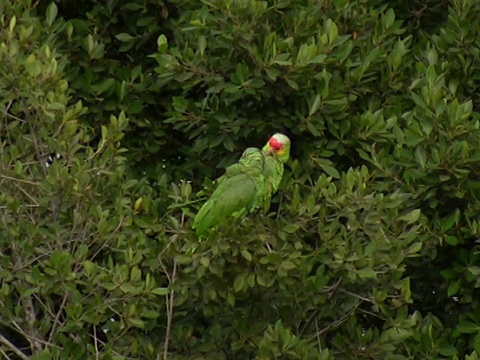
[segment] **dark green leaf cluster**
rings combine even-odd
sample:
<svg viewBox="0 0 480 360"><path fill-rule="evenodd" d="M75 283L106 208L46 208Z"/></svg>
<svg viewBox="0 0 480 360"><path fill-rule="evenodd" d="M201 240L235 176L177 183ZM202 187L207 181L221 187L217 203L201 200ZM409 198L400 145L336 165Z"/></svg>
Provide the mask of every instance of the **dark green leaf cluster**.
<svg viewBox="0 0 480 360"><path fill-rule="evenodd" d="M220 0L40 1L0 1L0 354L5 359L346 359L480 359L480 154L479 65L480 3L474 0L409 1L347 0ZM279 191L263 210L219 227L201 243L191 228L193 217L215 185L211 182L249 146L261 147L274 132L284 132L292 139L292 152Z"/></svg>

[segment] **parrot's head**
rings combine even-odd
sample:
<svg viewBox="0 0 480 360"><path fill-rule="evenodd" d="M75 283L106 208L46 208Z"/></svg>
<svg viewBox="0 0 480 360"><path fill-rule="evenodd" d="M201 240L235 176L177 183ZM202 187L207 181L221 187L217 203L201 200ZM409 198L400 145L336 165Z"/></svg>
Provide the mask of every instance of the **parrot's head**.
<svg viewBox="0 0 480 360"><path fill-rule="evenodd" d="M288 160L290 153L291 140L285 135L280 133L277 133L272 136L264 147L263 150L266 155L273 155L277 156L280 161L285 162Z"/></svg>

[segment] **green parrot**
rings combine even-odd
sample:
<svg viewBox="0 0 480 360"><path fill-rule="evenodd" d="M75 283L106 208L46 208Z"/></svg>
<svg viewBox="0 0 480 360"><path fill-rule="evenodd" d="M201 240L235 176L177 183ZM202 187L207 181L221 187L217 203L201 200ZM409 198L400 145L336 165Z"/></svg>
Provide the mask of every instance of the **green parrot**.
<svg viewBox="0 0 480 360"><path fill-rule="evenodd" d="M276 132L262 149L254 148L247 148L243 153L238 163L232 165L227 168L225 174L217 180L217 187L211 196L200 209L195 217L193 226L198 236L203 235L210 229L232 216L236 218L242 217L256 209L266 201L276 192L283 175L284 163L289 159L291 142L287 136Z"/></svg>

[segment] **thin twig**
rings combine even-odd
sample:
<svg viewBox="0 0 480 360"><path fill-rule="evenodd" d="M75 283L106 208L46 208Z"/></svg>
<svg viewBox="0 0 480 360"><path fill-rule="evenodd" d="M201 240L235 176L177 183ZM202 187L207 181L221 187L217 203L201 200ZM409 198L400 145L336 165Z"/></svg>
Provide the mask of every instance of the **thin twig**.
<svg viewBox="0 0 480 360"><path fill-rule="evenodd" d="M309 342L313 340L313 338L317 337L330 330L330 329L339 325L346 321L356 310L360 305L361 303L357 304L353 308L348 311L340 318L327 326L323 329L320 330L316 332L316 334L309 339L308 340Z"/></svg>
<svg viewBox="0 0 480 360"><path fill-rule="evenodd" d="M37 341L42 344L46 346L52 347L56 347L60 349L64 349L63 348L55 344L47 342L47 341L40 339L34 338L23 330L23 329L17 322L13 321L11 321L11 323L16 330L17 330L19 334L26 338L28 341L33 340ZM5 326L10 326L10 324L3 323L1 323Z"/></svg>
<svg viewBox="0 0 480 360"><path fill-rule="evenodd" d="M23 360L29 360L29 358L12 343L6 338L1 334L0 335L0 343L4 344L4 345L12 351L19 357Z"/></svg>
<svg viewBox="0 0 480 360"><path fill-rule="evenodd" d="M6 360L11 360L13 359L9 357L2 348L0 348L0 352Z"/></svg>
<svg viewBox="0 0 480 360"><path fill-rule="evenodd" d="M315 327L317 331L316 333L317 335L317 340L319 351L322 352L322 348L320 336L318 329L319 329L318 324L317 318L315 318Z"/></svg>
<svg viewBox="0 0 480 360"><path fill-rule="evenodd" d="M280 217L280 212L283 200L283 193L280 194L280 199L277 212L276 219L278 221Z"/></svg>
<svg viewBox="0 0 480 360"><path fill-rule="evenodd" d="M369 298L363 296L349 291L344 289L340 289L339 291L345 294L356 298L369 303L376 304L376 303L373 299Z"/></svg>
<svg viewBox="0 0 480 360"><path fill-rule="evenodd" d="M170 339L172 323L173 315L174 303L174 299L175 293L173 289L171 289L170 293L166 295L167 318L167 326L164 344L164 360L168 360L168 351ZM177 266L177 263L174 259L174 264L172 273L171 278L172 279L171 284L175 282Z"/></svg>
<svg viewBox="0 0 480 360"><path fill-rule="evenodd" d="M299 332L299 336L301 337L307 331L311 324L314 319L316 322L316 318L318 314L322 309L322 307L317 307L313 313L311 315L307 321L302 327ZM328 299L329 297L330 299L337 290L342 281L341 277L337 282L330 286L324 289L319 292L320 294L329 293Z"/></svg>
<svg viewBox="0 0 480 360"><path fill-rule="evenodd" d="M25 183L31 185L39 186L40 185L38 182L34 182L27 180L22 179L0 174L0 178L3 178L8 180L12 180L12 181Z"/></svg>
<svg viewBox="0 0 480 360"><path fill-rule="evenodd" d="M62 302L59 309L58 310L54 320L48 341L51 342L53 341L53 338L56 334L57 329L60 324L61 323L59 319L62 312L66 304L68 297L68 296L69 295L65 294L62 300Z"/></svg>
<svg viewBox="0 0 480 360"><path fill-rule="evenodd" d="M108 140L106 140L103 138L102 138L99 145L97 150L90 156L86 159L86 161L90 161L91 160L102 151L104 147Z"/></svg>
<svg viewBox="0 0 480 360"><path fill-rule="evenodd" d="M125 217L122 217L119 222L117 226L112 232L109 238L104 242L102 244L96 252L91 256L90 260L93 261L100 253L110 242L114 237L114 236L124 223Z"/></svg>
<svg viewBox="0 0 480 360"><path fill-rule="evenodd" d="M94 338L95 355L95 358L98 360L99 358L98 341L96 331L96 327L95 325L93 326Z"/></svg>
<svg viewBox="0 0 480 360"><path fill-rule="evenodd" d="M19 205L20 209L21 207L30 208L37 208L41 205L35 204L27 204L23 205ZM1 204L0 209L8 209L8 206L4 205L2 205Z"/></svg>
<svg viewBox="0 0 480 360"><path fill-rule="evenodd" d="M4 114L5 116L21 122L24 123L27 121L25 120L20 118L14 115L13 115L2 109L0 109L0 112Z"/></svg>
<svg viewBox="0 0 480 360"><path fill-rule="evenodd" d="M32 122L28 122L33 142L36 155L37 158L41 165L41 167L43 171L43 175L45 176L47 175L47 171L45 163L42 159L40 152L40 148L35 134L36 134L36 132L31 123Z"/></svg>
<svg viewBox="0 0 480 360"><path fill-rule="evenodd" d="M16 183L14 183L14 186L18 189L26 196L32 201L30 202L36 203L38 206L38 202L25 190Z"/></svg>

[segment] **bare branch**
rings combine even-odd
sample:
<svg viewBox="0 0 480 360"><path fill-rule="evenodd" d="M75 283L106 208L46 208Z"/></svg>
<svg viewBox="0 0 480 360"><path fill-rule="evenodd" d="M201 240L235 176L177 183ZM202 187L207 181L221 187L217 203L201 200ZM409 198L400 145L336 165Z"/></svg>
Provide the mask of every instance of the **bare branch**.
<svg viewBox="0 0 480 360"><path fill-rule="evenodd" d="M170 339L173 316L174 306L175 293L173 289L171 289L170 293L166 295L167 319L167 326L164 344L164 349L163 356L164 360L168 360L168 351ZM176 279L177 263L174 259L174 264L172 273L170 279L171 279L170 284L173 284Z"/></svg>
<svg viewBox="0 0 480 360"><path fill-rule="evenodd" d="M36 328L36 321L37 321L35 312L32 298L28 296L23 302L23 309L25 313L25 317L27 322L29 326L29 332L28 330L30 341L29 341L34 352L42 352L42 346L41 342L37 341L37 339L41 339L40 333Z"/></svg>
<svg viewBox="0 0 480 360"><path fill-rule="evenodd" d="M19 178L17 178L1 174L0 173L0 178L3 178L8 180L12 180L12 181L25 183L31 185L39 186L40 185L38 182L34 182L27 180Z"/></svg>
<svg viewBox="0 0 480 360"><path fill-rule="evenodd" d="M1 334L0 335L0 343L4 344L4 345L17 355L17 356L23 360L29 360L29 358L12 343L6 338Z"/></svg>
<svg viewBox="0 0 480 360"><path fill-rule="evenodd" d="M24 123L27 121L16 116L9 113L9 112L2 109L0 109L0 112L5 115L5 116L18 121Z"/></svg>
<svg viewBox="0 0 480 360"><path fill-rule="evenodd" d="M49 340L47 341L52 342L53 340L53 338L56 334L57 329L60 324L61 324L60 319L59 321L62 312L66 304L68 298L68 294L65 294L62 300L62 302L58 310L53 323L52 328L50 332Z"/></svg>
<svg viewBox="0 0 480 360"><path fill-rule="evenodd" d="M93 333L94 339L95 354L95 358L98 360L99 358L98 341L97 335L96 332L96 327L94 324L93 329L94 335Z"/></svg>
<svg viewBox="0 0 480 360"><path fill-rule="evenodd" d="M324 328L316 332L316 334L311 337L308 341L312 341L314 338L319 336L333 328L340 325L341 324L347 320L357 309L360 305L362 303L358 304L348 311L341 317L330 324Z"/></svg>

